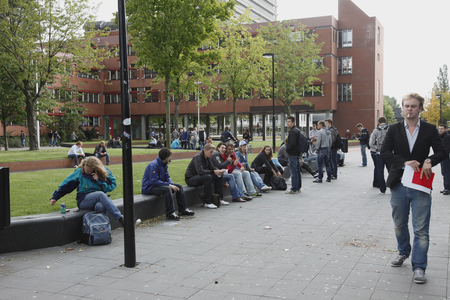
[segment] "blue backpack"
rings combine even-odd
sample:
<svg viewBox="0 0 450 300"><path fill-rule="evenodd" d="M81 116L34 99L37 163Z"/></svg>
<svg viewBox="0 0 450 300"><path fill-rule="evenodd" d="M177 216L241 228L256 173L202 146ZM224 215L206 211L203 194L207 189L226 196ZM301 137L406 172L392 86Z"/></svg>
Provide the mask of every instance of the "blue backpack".
<svg viewBox="0 0 450 300"><path fill-rule="evenodd" d="M111 228L110 224L109 219L105 214L97 212L92 211L87 213L83 216L82 233L82 242L88 245L103 245L111 243Z"/></svg>

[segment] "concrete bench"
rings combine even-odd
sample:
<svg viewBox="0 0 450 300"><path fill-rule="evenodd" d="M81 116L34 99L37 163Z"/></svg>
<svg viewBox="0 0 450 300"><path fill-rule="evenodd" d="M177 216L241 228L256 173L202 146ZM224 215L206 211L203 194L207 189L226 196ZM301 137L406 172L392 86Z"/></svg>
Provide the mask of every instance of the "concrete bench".
<svg viewBox="0 0 450 300"><path fill-rule="evenodd" d="M57 212L46 214L17 217L11 218L11 227L4 230L0 230L0 253L7 253L21 251L25 251L42 248L65 245L71 243L81 240L82 216L89 211L70 208L70 211L64 214ZM140 195L134 195L135 219L147 220L161 215L165 215L165 206L163 196ZM187 206L190 207L203 203L199 196L203 191L203 187L193 187L183 186L186 196ZM123 214L123 198L112 200ZM112 230L121 227L120 223L116 222L108 213ZM224 196L229 196L229 190L224 188ZM176 209L178 204L174 200Z"/></svg>

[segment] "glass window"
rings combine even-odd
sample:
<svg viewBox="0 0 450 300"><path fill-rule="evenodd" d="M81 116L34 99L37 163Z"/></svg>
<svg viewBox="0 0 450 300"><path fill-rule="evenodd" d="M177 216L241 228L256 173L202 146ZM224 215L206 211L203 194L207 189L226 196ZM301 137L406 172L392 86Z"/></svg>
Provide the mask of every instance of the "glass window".
<svg viewBox="0 0 450 300"><path fill-rule="evenodd" d="M352 57L339 57L338 60L338 75L343 75L352 74Z"/></svg>
<svg viewBox="0 0 450 300"><path fill-rule="evenodd" d="M130 79L138 79L138 70L136 69L131 69L130 72Z"/></svg>
<svg viewBox="0 0 450 300"><path fill-rule="evenodd" d="M338 91L338 100L339 102L343 102L352 101L352 84L348 84L339 84L337 85Z"/></svg>
<svg viewBox="0 0 450 300"><path fill-rule="evenodd" d="M352 29L345 29L343 30L339 30L338 35L338 47L341 48L352 47Z"/></svg>

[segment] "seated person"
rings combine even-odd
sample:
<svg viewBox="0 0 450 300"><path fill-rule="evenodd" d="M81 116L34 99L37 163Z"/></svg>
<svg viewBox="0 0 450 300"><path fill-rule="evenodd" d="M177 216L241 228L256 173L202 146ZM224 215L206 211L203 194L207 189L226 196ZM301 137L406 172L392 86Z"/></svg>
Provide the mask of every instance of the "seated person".
<svg viewBox="0 0 450 300"><path fill-rule="evenodd" d="M122 148L121 142L120 141L120 137L118 137L114 140L113 147L114 148Z"/></svg>
<svg viewBox="0 0 450 300"><path fill-rule="evenodd" d="M247 148L247 144L245 141L241 141L241 143L239 147L239 149L236 153L236 156L241 164L248 170L249 170L253 184L261 191L265 191L273 189L272 188L264 184L263 181L260 176L254 169L250 168L248 161ZM259 193L258 193L251 195L254 196L263 196Z"/></svg>
<svg viewBox="0 0 450 300"><path fill-rule="evenodd" d="M193 216L194 212L190 210L186 207L186 199L183 187L179 184L173 183L168 171L168 163L172 154L170 150L164 147L160 150L157 158L148 164L143 175L142 186L142 194L159 196L164 195L166 211L166 218L172 220L178 220L180 219L179 215L184 216ZM176 196L178 207L178 216L175 212L173 197L174 193Z"/></svg>
<svg viewBox="0 0 450 300"><path fill-rule="evenodd" d="M313 138L307 154L306 153L306 157L303 158L303 161L307 163L309 162L316 161L317 158L316 149L317 138Z"/></svg>
<svg viewBox="0 0 450 300"><path fill-rule="evenodd" d="M208 136L207 141L207 143L212 144L213 144L212 137L210 136Z"/></svg>
<svg viewBox="0 0 450 300"><path fill-rule="evenodd" d="M224 130L221 135L221 142L227 143L231 141L232 139L235 142L238 140L231 134L230 129L227 125L224 129Z"/></svg>
<svg viewBox="0 0 450 300"><path fill-rule="evenodd" d="M264 182L267 186L271 186L270 181L273 176L281 177L281 171L276 167L272 161L273 154L272 149L270 145L266 145L257 156L256 156L251 165L251 168L255 169L256 172L260 174L264 174Z"/></svg>
<svg viewBox="0 0 450 300"><path fill-rule="evenodd" d="M106 165L109 165L110 163L110 159L109 154L108 154L105 146L105 142L104 141L100 141L102 142L96 146L94 151L94 155L98 158L101 157L106 157Z"/></svg>
<svg viewBox="0 0 450 300"><path fill-rule="evenodd" d="M76 189L77 193L76 197L77 201L77 205L79 209L88 210L93 210L106 214L107 211L112 215L115 220L120 222L123 227L124 225L124 219L118 208L113 203L106 193L114 190L117 186L115 177L112 174L110 170L104 167L101 161L97 158L92 156L83 160L80 167L72 173L59 185L58 190L54 192L50 201L50 205L54 205L56 201L65 195L70 193Z"/></svg>
<svg viewBox="0 0 450 300"><path fill-rule="evenodd" d="M173 143L172 141L171 149L182 149L180 142L178 138L177 138L175 139L174 139Z"/></svg>
<svg viewBox="0 0 450 300"><path fill-rule="evenodd" d="M161 148L165 147L165 141L163 140L163 136L161 136L159 140L158 140L156 144L156 148Z"/></svg>
<svg viewBox="0 0 450 300"><path fill-rule="evenodd" d="M229 160L233 163L227 167L228 173L234 176L240 190L247 196L251 198L250 194L251 195L257 194L255 189L249 172L245 170L245 167L240 164L234 152L234 146L231 142L226 145L226 153L222 154L223 158ZM245 186L244 184L245 181Z"/></svg>
<svg viewBox="0 0 450 300"><path fill-rule="evenodd" d="M281 165L281 166L286 167L289 165L288 156L286 149L287 137L284 144L280 147L278 154L278 160ZM317 172L314 172L306 162L305 164L302 160L301 164L301 168L303 168L304 169L314 177L318 177Z"/></svg>
<svg viewBox="0 0 450 300"><path fill-rule="evenodd" d="M82 149L82 143L83 142L79 141L74 145L72 146L68 152L68 157L73 159L74 161L74 167L77 168L78 166L78 157L80 157L83 159L85 156Z"/></svg>
<svg viewBox="0 0 450 300"><path fill-rule="evenodd" d="M247 142L247 144L251 141L251 137L250 133L248 129L244 129L243 138L243 140Z"/></svg>
<svg viewBox="0 0 450 300"><path fill-rule="evenodd" d="M113 148L114 140L115 139L111 139L108 141L107 148Z"/></svg>
<svg viewBox="0 0 450 300"><path fill-rule="evenodd" d="M239 189L235 181L234 176L226 172L223 176L223 181L228 183L232 197L232 202L246 202L246 199L251 200L246 197L243 192ZM229 160L223 158L222 155L226 151L225 144L219 143L218 148L214 152L211 158L211 162L212 162L214 166L220 169L225 169L233 163Z"/></svg>
<svg viewBox="0 0 450 300"><path fill-rule="evenodd" d="M218 207L212 203L213 193L212 194L211 184L214 183L215 191L220 200L222 205L226 205L229 203L223 200L223 177L222 177L224 170L220 170L215 167L210 160L215 148L212 144L206 144L203 150L195 155L187 167L185 175L185 181L188 186L198 187L199 186L204 186L204 206L207 208L214 209Z"/></svg>

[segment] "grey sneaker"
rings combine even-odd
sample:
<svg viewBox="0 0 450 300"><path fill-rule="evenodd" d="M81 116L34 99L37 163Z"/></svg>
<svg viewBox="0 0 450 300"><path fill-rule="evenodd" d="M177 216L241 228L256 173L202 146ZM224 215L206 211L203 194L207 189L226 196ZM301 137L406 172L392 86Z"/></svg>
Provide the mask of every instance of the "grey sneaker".
<svg viewBox="0 0 450 300"><path fill-rule="evenodd" d="M426 279L427 281L425 274L425 270L424 270L420 268L416 268L418 269L414 270L414 282L420 284L426 283Z"/></svg>
<svg viewBox="0 0 450 300"><path fill-rule="evenodd" d="M391 262L391 266L394 267L401 267L404 262L407 258L407 256L399 254L398 254L396 258Z"/></svg>
<svg viewBox="0 0 450 300"><path fill-rule="evenodd" d="M298 194L298 191L288 190L290 191L285 191L285 194Z"/></svg>

